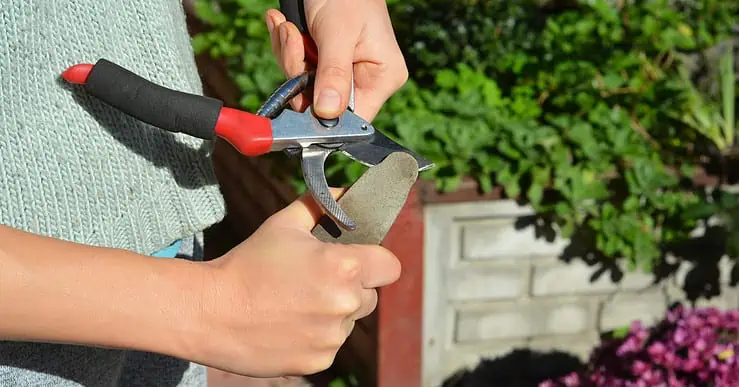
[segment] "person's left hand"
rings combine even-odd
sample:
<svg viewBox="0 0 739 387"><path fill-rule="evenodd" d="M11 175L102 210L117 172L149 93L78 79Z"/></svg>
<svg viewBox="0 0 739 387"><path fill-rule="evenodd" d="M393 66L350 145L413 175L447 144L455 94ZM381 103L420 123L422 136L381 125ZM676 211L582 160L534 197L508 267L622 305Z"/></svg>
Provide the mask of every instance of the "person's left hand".
<svg viewBox="0 0 739 387"><path fill-rule="evenodd" d="M318 61L313 93L305 93L294 98L291 104L294 109L302 112L310 103L317 115L328 119L337 117L348 107L353 71L355 88L355 113L367 121L372 121L387 99L406 83L408 72L404 58L396 40L385 0L304 0L306 21L309 32L318 49ZM279 10L271 9L266 13L266 21L271 37L273 52L285 74L291 78L314 66L306 61L304 43L300 32L294 24L287 22L285 17Z"/></svg>

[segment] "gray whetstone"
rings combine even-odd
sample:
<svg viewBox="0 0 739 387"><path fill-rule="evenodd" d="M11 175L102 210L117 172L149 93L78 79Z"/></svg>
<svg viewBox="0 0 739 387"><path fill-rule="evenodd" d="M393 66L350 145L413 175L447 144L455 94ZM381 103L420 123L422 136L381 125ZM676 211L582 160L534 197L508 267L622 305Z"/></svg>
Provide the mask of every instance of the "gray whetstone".
<svg viewBox="0 0 739 387"><path fill-rule="evenodd" d="M352 231L341 229L327 217L323 217L321 221L312 232L320 241L349 244L380 244L383 240L393 224L406 201L409 193L418 176L418 164L412 156L403 152L395 152L386 157L382 162L368 169L342 196L338 201L342 209L355 220L357 227Z"/></svg>

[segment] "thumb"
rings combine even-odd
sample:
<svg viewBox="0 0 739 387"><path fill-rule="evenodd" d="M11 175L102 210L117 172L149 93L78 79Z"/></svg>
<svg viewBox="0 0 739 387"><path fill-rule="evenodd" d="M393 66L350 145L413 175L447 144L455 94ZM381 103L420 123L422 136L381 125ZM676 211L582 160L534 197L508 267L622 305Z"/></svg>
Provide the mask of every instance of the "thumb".
<svg viewBox="0 0 739 387"><path fill-rule="evenodd" d="M389 285L397 281L401 274L401 264L399 260L391 251L384 247L379 245L353 245L354 249L359 249L365 254L358 254L362 260L361 282L364 289L369 289L381 287Z"/></svg>
<svg viewBox="0 0 739 387"><path fill-rule="evenodd" d="M310 231L315 227L323 213L320 207L308 191L299 198L280 211L271 216L268 220L270 222L276 222L277 224L300 228ZM335 200L339 199L341 195L345 192L346 188L331 188L331 193Z"/></svg>
<svg viewBox="0 0 739 387"><path fill-rule="evenodd" d="M334 23L326 26L318 26L314 29L316 32L313 37L318 50L318 59L314 89L314 111L318 116L328 119L338 117L348 106L352 83L354 53L358 40L358 32L354 33L352 28L342 28L342 23Z"/></svg>

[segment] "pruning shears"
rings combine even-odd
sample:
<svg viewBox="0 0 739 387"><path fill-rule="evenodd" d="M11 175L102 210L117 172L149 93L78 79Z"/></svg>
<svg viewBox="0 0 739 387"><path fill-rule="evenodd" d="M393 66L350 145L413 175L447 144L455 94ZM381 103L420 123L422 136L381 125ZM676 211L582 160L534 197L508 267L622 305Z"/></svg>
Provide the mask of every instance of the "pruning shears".
<svg viewBox="0 0 739 387"><path fill-rule="evenodd" d="M309 107L302 113L287 109L291 99L312 85L315 73L307 72L288 80L275 90L255 114L224 106L223 101L214 98L177 91L156 84L106 59L100 59L94 64L77 64L63 71L62 77L69 82L82 85L88 93L128 115L160 129L208 140L218 137L223 139L245 156L258 156L282 150L291 156L300 158L303 176L310 193L328 216L342 228L353 230L357 225L342 209L330 193L324 170L326 160L334 152L341 152L356 161L370 167L376 165L393 152L406 152L416 159L420 172L433 167L433 163L390 139L365 120L354 113L353 83L349 106L337 119L326 120L316 116ZM302 33L306 49L306 58L315 65L317 61L317 48L306 27L302 0L280 0L280 7L287 20L295 24Z"/></svg>

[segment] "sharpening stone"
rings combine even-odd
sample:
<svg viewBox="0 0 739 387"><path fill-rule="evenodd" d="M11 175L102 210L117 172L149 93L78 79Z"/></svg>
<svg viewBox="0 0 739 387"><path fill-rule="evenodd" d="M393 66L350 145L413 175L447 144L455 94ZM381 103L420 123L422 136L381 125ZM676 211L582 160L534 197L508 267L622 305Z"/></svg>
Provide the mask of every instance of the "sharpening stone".
<svg viewBox="0 0 739 387"><path fill-rule="evenodd" d="M337 201L340 206L356 223L357 227L351 231L339 228L330 218L324 215L312 232L319 240L326 242L350 244L381 244L393 224L406 201L411 188L418 178L418 164L414 157L404 152L395 152L386 157L382 162L368 169Z"/></svg>

